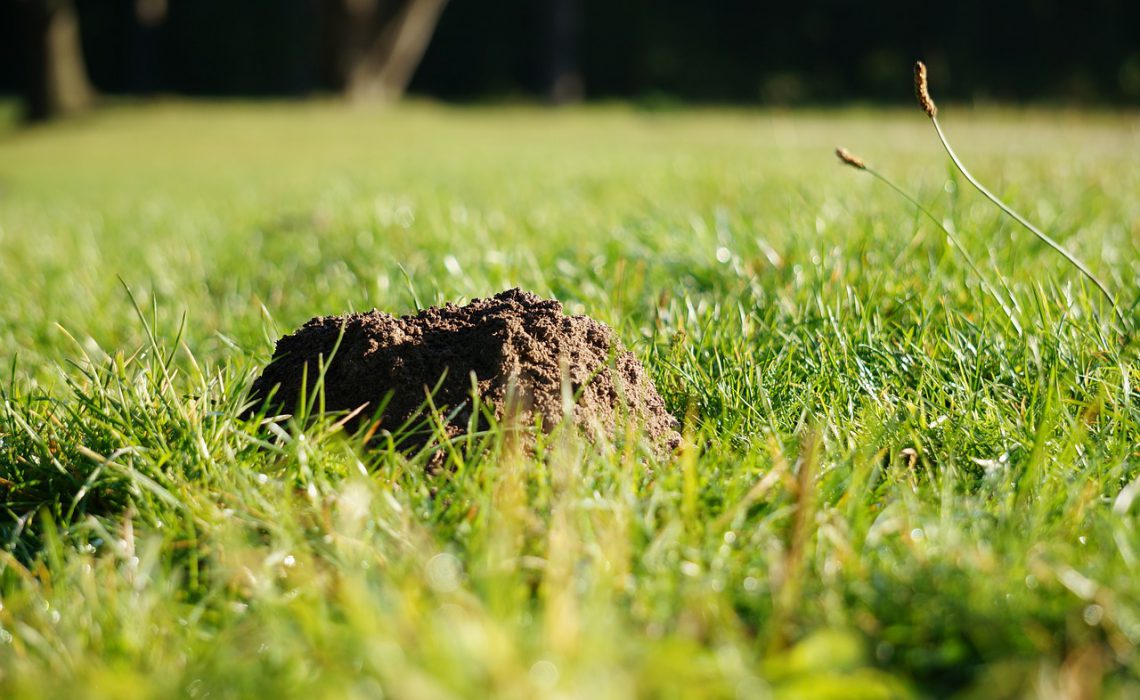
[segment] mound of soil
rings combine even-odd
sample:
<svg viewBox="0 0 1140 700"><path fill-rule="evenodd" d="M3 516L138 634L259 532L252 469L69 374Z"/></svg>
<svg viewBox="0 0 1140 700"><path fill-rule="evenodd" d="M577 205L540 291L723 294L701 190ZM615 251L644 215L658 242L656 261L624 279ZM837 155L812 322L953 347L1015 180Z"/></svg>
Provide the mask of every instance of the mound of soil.
<svg viewBox="0 0 1140 700"><path fill-rule="evenodd" d="M676 424L639 361L624 349L611 328L586 316L565 316L561 304L515 288L461 307L449 304L398 318L379 311L315 318L277 343L273 359L253 385L251 413L269 402L271 411L292 412L297 407L307 380L306 396L312 395L322 361L327 364L324 385L325 411L352 411L364 407L346 426L354 430L379 415L379 427L393 432L407 424L422 424L428 394L443 416L452 416L445 429L452 437L465 433L471 423L472 389L500 422L513 413L521 425L533 425L540 419L543 430L550 431L563 419L563 378L576 398L570 417L586 434L612 433L626 416L640 424L649 443L664 452L680 444ZM409 432L403 446L412 452L426 445L431 433L423 429Z"/></svg>

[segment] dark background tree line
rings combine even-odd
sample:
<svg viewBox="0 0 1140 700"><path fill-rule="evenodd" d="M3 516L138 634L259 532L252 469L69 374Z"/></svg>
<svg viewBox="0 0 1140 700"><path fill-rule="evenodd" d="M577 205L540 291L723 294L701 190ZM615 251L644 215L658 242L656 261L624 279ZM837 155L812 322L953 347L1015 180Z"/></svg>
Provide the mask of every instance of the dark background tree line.
<svg viewBox="0 0 1140 700"><path fill-rule="evenodd" d="M905 80L912 58L923 57L936 73L942 98L1140 105L1140 3L1135 0L1026 0L1018 3L971 0L943 3L833 1L770 3L741 0L285 0L0 0L0 92L24 95L32 117L84 107L96 95L304 95L339 92L355 99L394 99L405 91L455 101L525 96L561 102L581 97L793 105L907 99Z"/></svg>

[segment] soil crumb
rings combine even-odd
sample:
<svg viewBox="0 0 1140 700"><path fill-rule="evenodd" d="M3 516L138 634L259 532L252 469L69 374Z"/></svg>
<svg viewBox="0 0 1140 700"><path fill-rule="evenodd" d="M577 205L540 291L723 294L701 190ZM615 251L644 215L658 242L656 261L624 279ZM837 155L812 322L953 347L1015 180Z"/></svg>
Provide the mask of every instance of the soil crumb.
<svg viewBox="0 0 1140 700"><path fill-rule="evenodd" d="M501 422L514 412L521 426L540 424L549 433L563 419L563 377L576 400L569 415L578 428L592 437L624 428L626 417L640 426L648 443L662 453L680 444L676 418L671 416L640 362L620 342L611 328L586 316L565 316L561 303L515 288L464 306L449 304L399 318L379 311L315 318L277 342L273 359L251 388L252 413L267 404L272 411L287 413L294 411L302 395L312 396L321 363L327 363L324 385L325 411L359 411L345 427L355 431L379 417L378 429L407 436L401 447L410 452L424 447L432 436L423 426L427 396L448 421L444 429L452 437L464 434L472 423L472 393ZM399 431L402 426L419 424L421 430ZM485 425L477 415L474 425Z"/></svg>

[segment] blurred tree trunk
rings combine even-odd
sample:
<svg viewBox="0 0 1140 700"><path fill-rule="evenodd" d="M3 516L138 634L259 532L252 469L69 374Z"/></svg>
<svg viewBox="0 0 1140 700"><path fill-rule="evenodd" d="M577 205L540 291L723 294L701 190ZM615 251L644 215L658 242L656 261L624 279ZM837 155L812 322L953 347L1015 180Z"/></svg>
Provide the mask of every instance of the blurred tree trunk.
<svg viewBox="0 0 1140 700"><path fill-rule="evenodd" d="M577 68L577 47L579 16L578 0L546 0L546 26L544 91L548 100L552 103L558 105L582 101L584 90L582 80Z"/></svg>
<svg viewBox="0 0 1140 700"><path fill-rule="evenodd" d="M68 0L23 0L18 2L25 70L25 116L30 121L41 121L85 110L93 103L94 92L88 80L81 47L78 20L73 4Z"/></svg>
<svg viewBox="0 0 1140 700"><path fill-rule="evenodd" d="M447 0L324 0L326 71L331 74L331 81L350 99L356 101L394 101L403 95L427 47Z"/></svg>
<svg viewBox="0 0 1140 700"><path fill-rule="evenodd" d="M151 94L161 87L160 72L160 43L163 26L169 14L169 0L134 0L134 21L131 27L126 79L127 89L134 93Z"/></svg>

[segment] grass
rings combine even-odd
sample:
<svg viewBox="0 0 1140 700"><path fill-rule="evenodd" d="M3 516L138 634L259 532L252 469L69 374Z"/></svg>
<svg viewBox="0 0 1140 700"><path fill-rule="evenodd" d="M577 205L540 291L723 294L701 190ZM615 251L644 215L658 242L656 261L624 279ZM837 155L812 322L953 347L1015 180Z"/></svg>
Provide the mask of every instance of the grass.
<svg viewBox="0 0 1140 700"><path fill-rule="evenodd" d="M162 104L111 109L74 123L0 134L0 358L5 358L0 423L0 697L685 697L1025 697L1076 691L1130 698L1140 692L1140 396L1136 346L1121 340L1105 301L1054 254L962 185L918 112L637 112L615 106L580 110L452 109L413 104L379 113L328 104ZM315 315L481 297L518 284L610 323L646 364L672 411L686 420L686 445L674 462L657 462L632 439L597 445L554 439L521 456L496 436L455 453L451 475L425 477L420 459L364 450L327 420L266 435L235 417L275 338ZM1140 126L1133 115L954 110L958 148L983 180L1090 264L1134 324L1140 289ZM978 267L975 273L941 230L879 183L836 165L831 147L839 142L875 161L955 233ZM983 284L1010 296L1009 314Z"/></svg>

